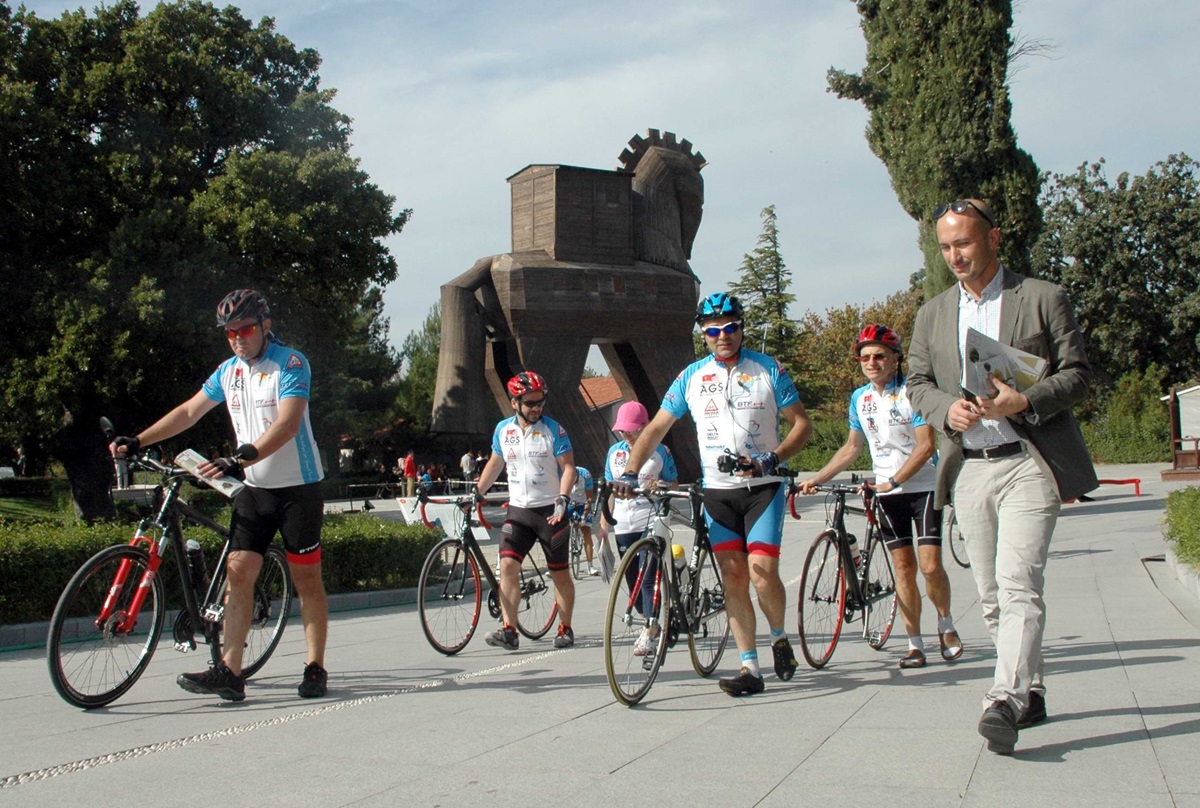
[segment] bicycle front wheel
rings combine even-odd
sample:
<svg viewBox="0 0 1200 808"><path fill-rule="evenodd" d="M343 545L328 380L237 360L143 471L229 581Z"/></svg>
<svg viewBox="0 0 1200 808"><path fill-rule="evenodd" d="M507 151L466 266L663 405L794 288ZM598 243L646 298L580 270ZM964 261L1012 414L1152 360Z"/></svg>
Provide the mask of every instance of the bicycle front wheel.
<svg viewBox="0 0 1200 808"><path fill-rule="evenodd" d="M536 562L532 548L524 559L520 572L520 595L518 604L517 627L521 634L532 640L540 639L549 631L558 613L558 605L554 597L553 582L547 567Z"/></svg>
<svg viewBox="0 0 1200 808"><path fill-rule="evenodd" d="M888 639L893 627L897 609L896 584L890 555L880 534L876 533L870 539L865 558L866 576L864 614L864 635L871 647L877 650L881 649Z"/></svg>
<svg viewBox="0 0 1200 808"><path fill-rule="evenodd" d="M954 508L952 506L946 508L946 514L943 534L946 542L949 546L951 554L954 560L960 567L969 568L970 562L967 554L965 541L961 533Z"/></svg>
<svg viewBox="0 0 1200 808"><path fill-rule="evenodd" d="M605 664L608 682L616 700L631 707L641 701L652 685L662 665L667 648L667 629L668 599L660 572L663 554L652 539L648 537L639 540L629 547L617 568L612 581L604 629ZM643 581L651 581L648 593L643 592ZM631 588L626 578L634 580Z"/></svg>
<svg viewBox="0 0 1200 808"><path fill-rule="evenodd" d="M435 546L424 562L418 584L418 602L422 629L432 648L446 655L456 654L466 646L475 633L482 608L482 590L479 571L475 558L458 539L446 539Z"/></svg>
<svg viewBox="0 0 1200 808"><path fill-rule="evenodd" d="M242 675L248 678L260 670L279 645L290 615L294 587L285 552L273 544L267 549L258 579L255 584L252 617L244 648Z"/></svg>
<svg viewBox="0 0 1200 808"><path fill-rule="evenodd" d="M127 619L132 601L140 586L149 562L148 552L139 547L121 545L102 550L86 562L73 576L61 595L52 616L47 639L47 658L51 680L62 699L78 707L91 708L107 705L125 693L139 678L152 658L162 630L165 610L164 588L160 576L153 577L138 618L145 631L124 631L119 626Z"/></svg>
<svg viewBox="0 0 1200 808"><path fill-rule="evenodd" d="M818 536L808 551L800 584L798 604L799 636L803 655L810 666L819 670L830 660L840 636L845 602L845 585L836 531L828 530Z"/></svg>
<svg viewBox="0 0 1200 808"><path fill-rule="evenodd" d="M716 670L728 641L730 630L725 604L723 584L715 555L705 547L699 555L696 573L690 584L687 603L689 608L688 632L688 646L693 667L700 676L707 677Z"/></svg>

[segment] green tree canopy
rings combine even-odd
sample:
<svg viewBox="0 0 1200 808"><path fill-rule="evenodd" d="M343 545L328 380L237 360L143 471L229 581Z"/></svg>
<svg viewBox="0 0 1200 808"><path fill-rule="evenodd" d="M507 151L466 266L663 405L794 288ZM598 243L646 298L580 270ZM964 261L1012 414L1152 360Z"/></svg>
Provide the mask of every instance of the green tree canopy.
<svg viewBox="0 0 1200 808"><path fill-rule="evenodd" d="M761 351L784 361L794 357L798 346L796 323L788 317L788 309L795 301L795 296L789 292L793 275L785 264L780 247L777 218L774 205L761 210L762 229L754 251L745 255L737 280L730 285L730 291L739 297L746 311L744 328L747 347Z"/></svg>
<svg viewBox="0 0 1200 808"><path fill-rule="evenodd" d="M228 350L213 328L214 305L230 288L259 287L271 301L277 333L309 354L316 370L313 403L315 427L328 452L378 386L395 374L398 358L387 349L378 290L396 277L396 264L380 240L401 230L409 212L393 213L394 200L374 186L349 155L349 120L330 105L333 92L320 89L318 54L277 34L269 17L254 25L236 10L193 0L160 4L142 18L133 0L122 0L88 15L81 10L49 21L0 1L0 264L4 285L0 309L7 322L21 324L0 343L0 437L48 447L65 463L77 502L89 517L105 512L107 463L95 424L98 414L110 414L124 430L138 429L193 392ZM228 439L228 425L209 424L211 434Z"/></svg>
<svg viewBox="0 0 1200 808"><path fill-rule="evenodd" d="M1130 373L1144 373L1153 363L1161 367L1168 383L1182 383L1200 376L1200 164L1185 154L1175 154L1138 177L1122 173L1111 183L1104 174L1104 161L1082 164L1074 174L1054 175L1047 183L1042 202L1047 225L1033 252L1039 273L1069 289L1079 321L1087 335L1089 356L1097 373L1111 381Z"/></svg>
<svg viewBox="0 0 1200 808"><path fill-rule="evenodd" d="M919 224L919 243L924 254L927 298L954 282L938 250L932 212L937 204L965 197L981 197L991 204L1005 235L1000 255L1005 264L1022 273L1030 272L1029 253L1042 225L1037 200L1040 180L1034 160L1017 146L1006 79L1013 42L1009 34L1012 23L1012 0L857 0L867 46L866 65L859 75L830 68L828 87L840 97L862 101L870 113L866 136L871 149L886 165L900 204Z"/></svg>

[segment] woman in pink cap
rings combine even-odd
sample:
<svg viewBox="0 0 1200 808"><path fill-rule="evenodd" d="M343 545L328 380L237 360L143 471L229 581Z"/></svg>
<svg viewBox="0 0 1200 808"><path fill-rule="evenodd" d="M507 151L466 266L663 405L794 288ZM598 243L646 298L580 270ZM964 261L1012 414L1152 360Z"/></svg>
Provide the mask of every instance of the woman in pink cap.
<svg viewBox="0 0 1200 808"><path fill-rule="evenodd" d="M650 502L643 498L624 498L610 497L609 509L617 524L610 526L602 515L597 532L597 540L601 544L606 540L611 526L615 536L617 548L621 556L648 528L654 512ZM629 456L649 419L646 407L637 401L625 402L619 409L612 431L622 439L610 446L604 468L604 478L611 482L626 473ZM660 481L673 484L679 479L675 462L669 450L663 445L659 444L648 460L637 470L639 487L651 486ZM642 597L637 605L643 614L652 607L654 569L643 576ZM657 629L647 628L635 644L634 655L644 655L648 649L654 647ZM632 565L626 571L627 586L633 588L639 569Z"/></svg>

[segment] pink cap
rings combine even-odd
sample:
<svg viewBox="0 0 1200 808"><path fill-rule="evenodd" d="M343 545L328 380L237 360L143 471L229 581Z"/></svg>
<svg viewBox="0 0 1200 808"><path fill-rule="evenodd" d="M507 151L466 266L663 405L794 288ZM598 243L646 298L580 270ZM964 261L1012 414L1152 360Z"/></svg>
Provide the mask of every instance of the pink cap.
<svg viewBox="0 0 1200 808"><path fill-rule="evenodd" d="M635 432L648 423L649 419L646 407L638 402L634 401L623 404L619 409L612 431L617 432Z"/></svg>

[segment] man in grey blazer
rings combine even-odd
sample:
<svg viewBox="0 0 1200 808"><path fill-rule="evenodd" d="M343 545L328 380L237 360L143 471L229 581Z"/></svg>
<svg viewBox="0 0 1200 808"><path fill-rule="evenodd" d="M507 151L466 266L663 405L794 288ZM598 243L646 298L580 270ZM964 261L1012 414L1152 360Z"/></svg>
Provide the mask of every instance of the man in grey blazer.
<svg viewBox="0 0 1200 808"><path fill-rule="evenodd" d="M1001 232L989 207L979 199L966 199L939 206L934 211L940 250L958 283L925 304L918 313L910 348L909 396L916 410L940 432L936 507L943 507L952 496L979 593L984 621L997 650L994 683L988 691L978 729L992 752L1012 754L1019 730L1046 720L1042 643L1045 622L1044 573L1048 547L1062 502L1081 496L1098 485L1089 454L1071 408L1087 395L1091 374L1081 333L1065 291L1057 285L1021 276L1003 267L997 258ZM967 398L962 391L964 338L971 327L1001 342L1048 360L1043 378L1022 392L996 380L996 395L983 399Z"/></svg>

